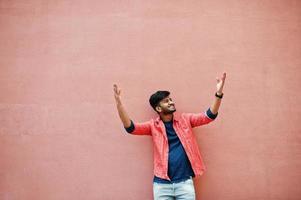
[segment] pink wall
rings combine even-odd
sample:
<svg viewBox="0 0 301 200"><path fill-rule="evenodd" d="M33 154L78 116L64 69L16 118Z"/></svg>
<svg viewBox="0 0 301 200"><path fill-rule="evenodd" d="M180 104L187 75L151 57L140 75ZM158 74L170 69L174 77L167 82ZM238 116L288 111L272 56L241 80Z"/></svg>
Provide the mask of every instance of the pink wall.
<svg viewBox="0 0 301 200"><path fill-rule="evenodd" d="M249 1L239 0L219 1L215 0L193 1L137 1L60 0L36 1L0 0L0 200L83 200L148 200L152 199L152 147L150 138L129 136L124 132L116 111L113 97L112 84L117 82L123 90L123 100L134 121L143 121L155 116L148 103L149 95L157 89L169 89L179 111L196 112L206 110L214 98L215 77L224 71L228 73L224 98L218 119L212 124L195 129L208 171L196 182L198 200L299 200L301 196L301 105L300 87L301 83L301 2L297 0L257 0Z"/></svg>

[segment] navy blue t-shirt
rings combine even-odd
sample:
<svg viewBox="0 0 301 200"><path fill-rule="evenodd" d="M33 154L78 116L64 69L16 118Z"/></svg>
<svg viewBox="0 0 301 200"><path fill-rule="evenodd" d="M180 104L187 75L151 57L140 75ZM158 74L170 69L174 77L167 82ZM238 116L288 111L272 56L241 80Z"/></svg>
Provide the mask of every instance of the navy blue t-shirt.
<svg viewBox="0 0 301 200"><path fill-rule="evenodd" d="M154 176L154 182L163 183L173 183L183 181L195 176L189 160L184 149L184 148L173 127L173 122L171 121L169 122L164 122L168 139L169 148L168 165L168 175L171 180L171 181L159 178L159 177Z"/></svg>

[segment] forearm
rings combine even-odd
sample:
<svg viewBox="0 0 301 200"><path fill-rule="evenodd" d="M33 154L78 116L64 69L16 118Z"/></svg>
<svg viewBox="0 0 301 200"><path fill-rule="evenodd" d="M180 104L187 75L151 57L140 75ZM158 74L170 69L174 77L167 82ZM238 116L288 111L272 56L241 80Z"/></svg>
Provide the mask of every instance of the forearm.
<svg viewBox="0 0 301 200"><path fill-rule="evenodd" d="M124 107L121 102L117 102L116 104L119 116L125 128L126 128L130 127L131 123L131 120L128 115Z"/></svg>
<svg viewBox="0 0 301 200"><path fill-rule="evenodd" d="M217 114L220 106L221 102L222 99L218 97L215 96L213 102L210 107L210 109L213 114Z"/></svg>

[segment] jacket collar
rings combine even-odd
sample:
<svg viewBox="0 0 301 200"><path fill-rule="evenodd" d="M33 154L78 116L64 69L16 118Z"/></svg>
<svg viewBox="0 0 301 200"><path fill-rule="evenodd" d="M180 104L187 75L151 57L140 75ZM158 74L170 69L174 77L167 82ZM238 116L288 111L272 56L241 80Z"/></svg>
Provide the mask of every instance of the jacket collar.
<svg viewBox="0 0 301 200"><path fill-rule="evenodd" d="M178 122L179 121L179 117L180 117L178 113L176 112L174 113L173 114L173 121L177 121ZM160 117L159 115L155 120L155 121L158 125L160 122L160 121L163 122Z"/></svg>

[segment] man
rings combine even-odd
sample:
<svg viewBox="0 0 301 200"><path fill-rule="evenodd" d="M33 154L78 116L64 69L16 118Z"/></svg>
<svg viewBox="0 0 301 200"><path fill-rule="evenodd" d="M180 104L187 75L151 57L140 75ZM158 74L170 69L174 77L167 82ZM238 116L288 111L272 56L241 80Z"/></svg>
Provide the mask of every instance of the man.
<svg viewBox="0 0 301 200"><path fill-rule="evenodd" d="M114 86L114 94L118 110L119 116L127 132L134 135L151 135L153 140L154 162L153 192L155 200L168 200L172 199L181 200L195 200L195 191L192 178L203 174L205 168L197 143L196 138L192 132L192 128L210 123L217 117L218 112L223 94L223 89L226 76L225 72L220 78L216 77L217 83L217 90L212 104L206 112L197 114L187 113L179 114L175 113L176 109L173 100L171 99L169 91L158 91L150 97L149 102L153 108L158 114L158 118L142 123L136 123L131 120L122 104L120 95L121 91L115 83Z"/></svg>

